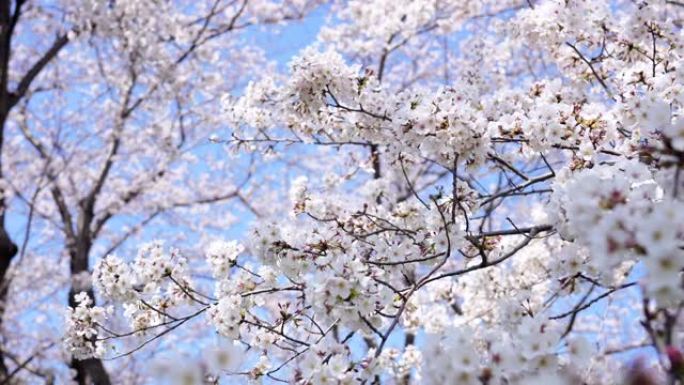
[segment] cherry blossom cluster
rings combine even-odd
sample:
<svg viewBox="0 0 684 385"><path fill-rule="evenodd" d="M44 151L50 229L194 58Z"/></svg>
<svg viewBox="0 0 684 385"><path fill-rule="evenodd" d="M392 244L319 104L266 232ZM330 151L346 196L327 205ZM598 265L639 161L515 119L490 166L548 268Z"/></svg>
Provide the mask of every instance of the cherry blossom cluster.
<svg viewBox="0 0 684 385"><path fill-rule="evenodd" d="M132 336L141 348L188 324L196 325L195 341L217 337L228 345L208 365L192 364L187 371L191 383L220 378L308 385L389 383L462 384L631 384L682 383L684 231L684 128L681 112L684 8L668 1L636 2L559 1L483 2L420 1L400 3L378 1L334 3L330 8L339 19L323 28L317 43L299 52L285 73L269 70L249 82L242 93L222 96L221 116L232 128L211 140L262 163L264 190L254 194L253 220L235 240L201 240L188 251L166 250L159 242L142 246L132 263L110 255L99 261L92 276L97 295L121 305L127 331L118 332L90 319L88 301L70 312L67 349L81 358L97 352L93 341L106 340L117 350L119 341ZM458 32L463 34L458 56L448 39ZM233 363L237 346L244 346L244 359ZM622 352L641 356L638 361L622 357Z"/></svg>
<svg viewBox="0 0 684 385"><path fill-rule="evenodd" d="M592 256L589 267L610 281L615 271L625 264L631 265L638 259L643 259L649 274L646 285L649 294L667 303L678 300L682 282L680 272L684 265L681 250L684 233L681 201L665 197L646 166L635 161L629 161L610 166L598 166L590 170L583 170L572 176L564 183L557 179L559 185L554 193L554 211L560 215L558 228L562 236L586 246Z"/></svg>
<svg viewBox="0 0 684 385"><path fill-rule="evenodd" d="M85 292L81 292L76 297L77 306L73 308L70 308L67 313L64 344L69 353L77 358L101 357L105 352L105 347L103 343L97 340L99 334L98 327L105 324L107 314L112 312L111 308L107 309L102 307L92 306L92 300Z"/></svg>

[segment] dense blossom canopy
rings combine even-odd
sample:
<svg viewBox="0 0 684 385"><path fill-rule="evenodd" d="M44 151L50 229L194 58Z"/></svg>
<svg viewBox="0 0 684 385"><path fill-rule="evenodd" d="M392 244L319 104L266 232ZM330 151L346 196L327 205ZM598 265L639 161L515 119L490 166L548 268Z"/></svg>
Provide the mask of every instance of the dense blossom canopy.
<svg viewBox="0 0 684 385"><path fill-rule="evenodd" d="M52 279L51 290L70 294L66 315L45 323L61 331L50 340L42 326L16 326L33 338L7 337L1 350L33 347L36 366L17 360L0 374L30 382L46 378L45 369L66 362L71 370L50 369L51 377L80 383L207 383L545 385L684 384L684 61L684 2L665 0L289 0L115 1L69 0L54 7L16 1L14 14L24 13L26 26L10 67L30 77L31 39L56 32L56 48L37 83L10 76L4 85L16 85L15 103L2 111L8 145L2 154L3 207L28 216L26 236L9 290L0 290L9 305L2 318L16 323L48 308L14 298L33 281ZM282 69L248 38L326 13L317 37ZM68 272L39 265L49 257L38 241L27 242L32 220L40 224L35 236L68 257Z"/></svg>

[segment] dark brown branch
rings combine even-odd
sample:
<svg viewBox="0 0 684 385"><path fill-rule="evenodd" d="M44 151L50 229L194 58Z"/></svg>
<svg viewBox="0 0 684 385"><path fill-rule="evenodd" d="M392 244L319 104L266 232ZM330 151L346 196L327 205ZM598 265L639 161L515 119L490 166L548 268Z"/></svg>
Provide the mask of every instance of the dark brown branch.
<svg viewBox="0 0 684 385"><path fill-rule="evenodd" d="M40 59L33 64L33 65L22 78L10 100L10 107L15 105L26 93L34 80L57 54L68 44L68 36L65 34L57 37L50 48L43 55Z"/></svg>

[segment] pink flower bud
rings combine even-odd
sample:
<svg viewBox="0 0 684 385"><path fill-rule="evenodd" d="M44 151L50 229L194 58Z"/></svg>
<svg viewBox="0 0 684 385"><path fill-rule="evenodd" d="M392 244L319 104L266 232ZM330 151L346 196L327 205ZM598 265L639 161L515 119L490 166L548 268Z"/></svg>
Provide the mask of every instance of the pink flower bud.
<svg viewBox="0 0 684 385"><path fill-rule="evenodd" d="M678 372L684 370L684 356L681 351L677 348L673 346L667 346L665 350L671 365L671 370Z"/></svg>

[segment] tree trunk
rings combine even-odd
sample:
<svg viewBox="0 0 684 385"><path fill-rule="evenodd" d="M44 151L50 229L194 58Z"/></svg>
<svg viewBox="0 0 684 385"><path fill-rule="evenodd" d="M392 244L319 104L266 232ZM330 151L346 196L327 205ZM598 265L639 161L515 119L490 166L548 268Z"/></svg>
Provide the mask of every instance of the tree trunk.
<svg viewBox="0 0 684 385"><path fill-rule="evenodd" d="M0 4L0 180L3 180L3 174L2 153L4 138L4 129L9 110L10 101L7 89L10 41L11 37L11 30L10 26L11 22L10 16L11 6L9 1L1 1ZM5 220L6 202L2 191L0 189L0 329L3 320L9 286L6 276L13 258L17 252L17 246L12 242L7 233L5 227ZM0 378L7 378L9 372L4 362L4 347L0 345Z"/></svg>
<svg viewBox="0 0 684 385"><path fill-rule="evenodd" d="M109 376L101 360L93 358L83 360L71 359L70 367L76 371L76 375L74 379L78 385L110 385L111 383ZM88 258L91 244L89 240L85 239L78 239L70 248L70 264L71 276L73 277L84 272L89 272L89 263ZM72 308L76 306L75 296L79 293L83 291L82 288L75 287L73 282L77 280L72 280L72 285L69 292L69 304ZM90 289L85 291L95 304L94 292Z"/></svg>
<svg viewBox="0 0 684 385"><path fill-rule="evenodd" d="M79 360L73 359L70 365L77 373L74 379L79 385L107 385L111 384L110 380L101 360L92 358L91 359Z"/></svg>
<svg viewBox="0 0 684 385"><path fill-rule="evenodd" d="M7 203L4 197L4 192L0 189L0 330L2 330L2 324L7 301L7 295L9 291L10 282L8 281L7 276L12 260L18 251L18 247L10 238L5 227L5 215ZM2 153L4 138L4 131L9 105L8 94L2 89L0 89L0 181L4 178L2 158ZM0 345L0 379L5 379L10 374L4 360L4 347ZM2 70L0 76L0 84L6 83L6 71ZM0 48L0 56L4 56L3 52ZM3 26L3 34L6 27ZM0 57L0 61L5 60Z"/></svg>
<svg viewBox="0 0 684 385"><path fill-rule="evenodd" d="M10 239L4 227L4 214L0 214L0 298L0 329L2 325L9 287L9 282L6 278L6 275L9 269L11 261L17 252L17 247ZM7 367L4 362L4 351L2 346L0 346L0 379L7 378L9 372ZM0 209L5 209L2 206Z"/></svg>

